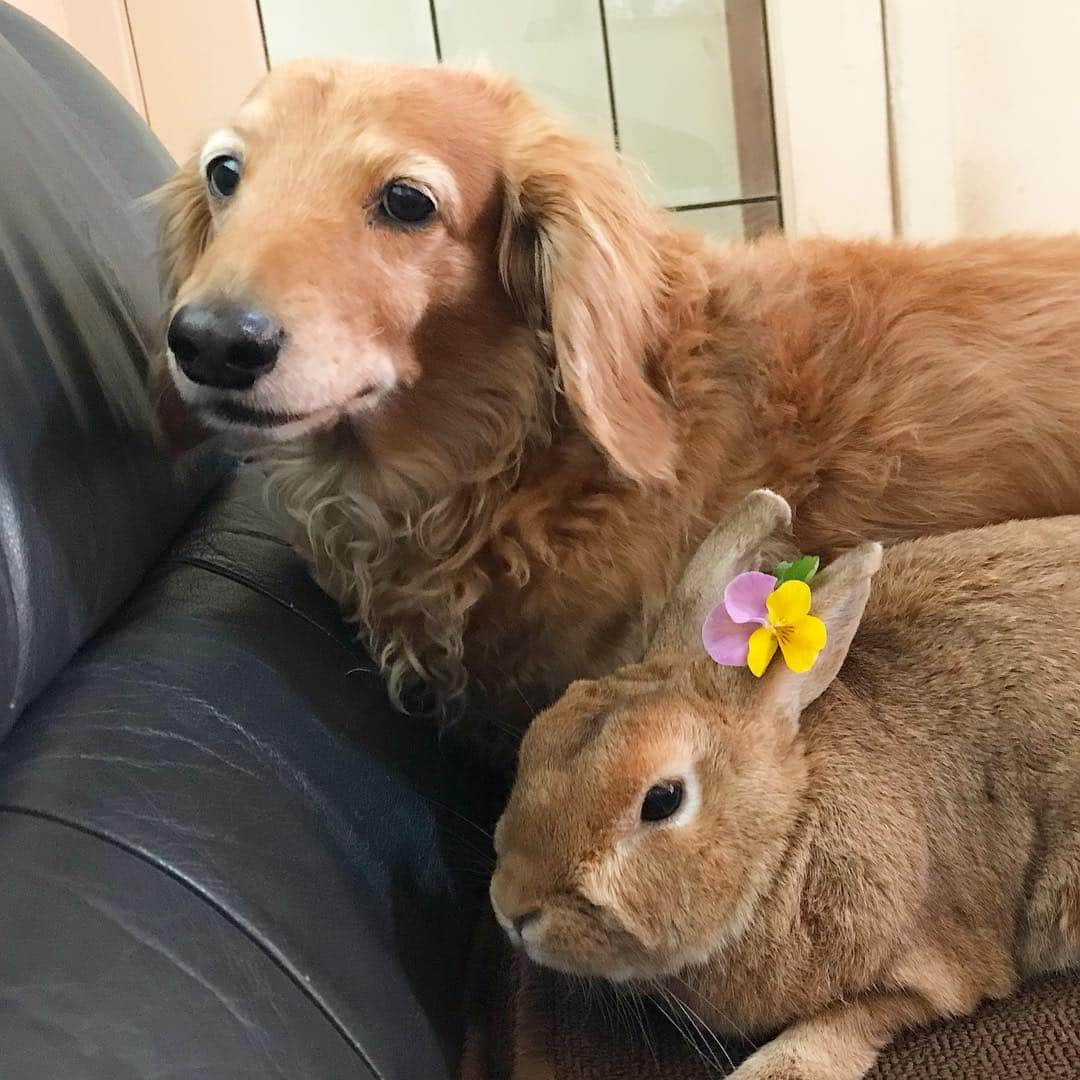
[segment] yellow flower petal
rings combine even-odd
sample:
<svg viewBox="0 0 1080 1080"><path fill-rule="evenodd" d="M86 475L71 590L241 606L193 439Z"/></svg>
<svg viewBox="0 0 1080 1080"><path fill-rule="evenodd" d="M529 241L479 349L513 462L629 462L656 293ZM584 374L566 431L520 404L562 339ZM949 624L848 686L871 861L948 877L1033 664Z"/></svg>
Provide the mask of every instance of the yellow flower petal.
<svg viewBox="0 0 1080 1080"><path fill-rule="evenodd" d="M783 583L766 598L766 605L771 623L774 627L793 626L809 614L811 602L811 592L809 587L804 581L792 580Z"/></svg>
<svg viewBox="0 0 1080 1080"><path fill-rule="evenodd" d="M759 627L749 638L748 647L747 664L751 672L757 677L762 676L777 649L777 637L770 627Z"/></svg>
<svg viewBox="0 0 1080 1080"><path fill-rule="evenodd" d="M813 616L807 616L788 629L780 636L780 646L785 663L793 672L800 673L808 671L814 664L827 639L826 625L818 618Z"/></svg>

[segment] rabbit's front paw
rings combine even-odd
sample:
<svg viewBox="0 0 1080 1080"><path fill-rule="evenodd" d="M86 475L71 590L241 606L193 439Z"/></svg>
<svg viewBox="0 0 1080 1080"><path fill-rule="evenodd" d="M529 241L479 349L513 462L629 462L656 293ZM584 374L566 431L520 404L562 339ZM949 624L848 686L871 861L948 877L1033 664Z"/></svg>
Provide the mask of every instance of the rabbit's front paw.
<svg viewBox="0 0 1080 1080"><path fill-rule="evenodd" d="M858 1080L864 1075L872 1061L855 1063L850 1059L832 1061L816 1047L809 1053L783 1037L759 1049L729 1076L727 1080Z"/></svg>
<svg viewBox="0 0 1080 1080"><path fill-rule="evenodd" d="M805 1064L794 1061L789 1055L780 1056L772 1055L769 1059L760 1061L749 1059L733 1073L729 1076L727 1080L833 1080L832 1076L806 1070Z"/></svg>
<svg viewBox="0 0 1080 1080"><path fill-rule="evenodd" d="M898 1031L930 1019L935 1015L923 1001L905 992L865 995L856 1001L836 1005L817 1016L797 1022L753 1054L727 1080L862 1080L873 1067L879 1051Z"/></svg>

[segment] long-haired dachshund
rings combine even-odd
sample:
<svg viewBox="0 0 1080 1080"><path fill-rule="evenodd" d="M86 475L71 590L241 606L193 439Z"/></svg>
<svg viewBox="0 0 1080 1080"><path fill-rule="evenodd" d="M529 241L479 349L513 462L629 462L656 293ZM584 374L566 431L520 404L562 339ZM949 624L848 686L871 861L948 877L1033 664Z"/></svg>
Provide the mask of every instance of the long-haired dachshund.
<svg viewBox="0 0 1080 1080"><path fill-rule="evenodd" d="M164 234L170 297L167 366L183 400L209 425L261 438L264 459L318 580L359 626L399 703L421 687L444 706L472 687L527 715L576 677L601 674L638 653L667 591L709 526L752 487L771 486L796 506L795 539L801 550L828 554L865 535L886 541L1019 517L1080 511L1080 238L1013 238L927 246L772 238L747 246L716 246L649 206L609 152L563 129L510 81L478 72L310 62L275 70L166 188Z"/></svg>

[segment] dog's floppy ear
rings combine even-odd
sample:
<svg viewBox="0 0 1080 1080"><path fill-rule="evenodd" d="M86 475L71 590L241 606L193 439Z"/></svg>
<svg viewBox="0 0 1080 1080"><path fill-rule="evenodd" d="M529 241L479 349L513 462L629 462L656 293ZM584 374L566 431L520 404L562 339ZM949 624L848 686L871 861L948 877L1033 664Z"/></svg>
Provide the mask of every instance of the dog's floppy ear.
<svg viewBox="0 0 1080 1080"><path fill-rule="evenodd" d="M615 159L587 141L563 132L544 116L522 117L513 128L504 165L506 190L500 245L500 269L507 288L531 326L551 333L557 368L565 394L593 438L625 474L637 481L672 477L676 448L667 404L647 379L646 364L658 337L663 286L657 243L660 221Z"/></svg>
<svg viewBox="0 0 1080 1080"><path fill-rule="evenodd" d="M169 302L174 298L180 285L191 273L208 240L212 221L204 181L197 159L192 159L153 194L152 200L158 206L161 217L160 236L160 253L165 297Z"/></svg>
<svg viewBox="0 0 1080 1080"><path fill-rule="evenodd" d="M190 275L209 238L211 218L204 182L197 160L191 160L163 185L149 196L149 201L160 213L160 234L159 255L165 316L171 307L181 283ZM148 388L158 423L163 449L173 457L206 440L208 432L183 402L165 365L164 349L153 359Z"/></svg>

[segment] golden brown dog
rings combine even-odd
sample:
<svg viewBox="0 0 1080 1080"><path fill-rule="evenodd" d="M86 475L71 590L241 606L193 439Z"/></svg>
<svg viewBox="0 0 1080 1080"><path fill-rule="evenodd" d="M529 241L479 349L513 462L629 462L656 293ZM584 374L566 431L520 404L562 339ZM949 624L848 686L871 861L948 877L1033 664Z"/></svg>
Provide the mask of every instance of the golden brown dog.
<svg viewBox="0 0 1080 1080"><path fill-rule="evenodd" d="M169 366L183 399L208 423L264 438L266 462L318 579L359 625L399 700L423 686L442 704L461 696L468 682L531 713L575 677L599 675L638 655L670 585L711 524L752 487L770 485L796 506L795 537L802 550L829 554L866 535L886 541L1020 517L1080 510L1080 239L1017 238L930 247L773 238L750 246L716 247L648 205L609 153L563 130L508 80L474 72L308 62L275 71L166 189L165 241L171 302Z"/></svg>

